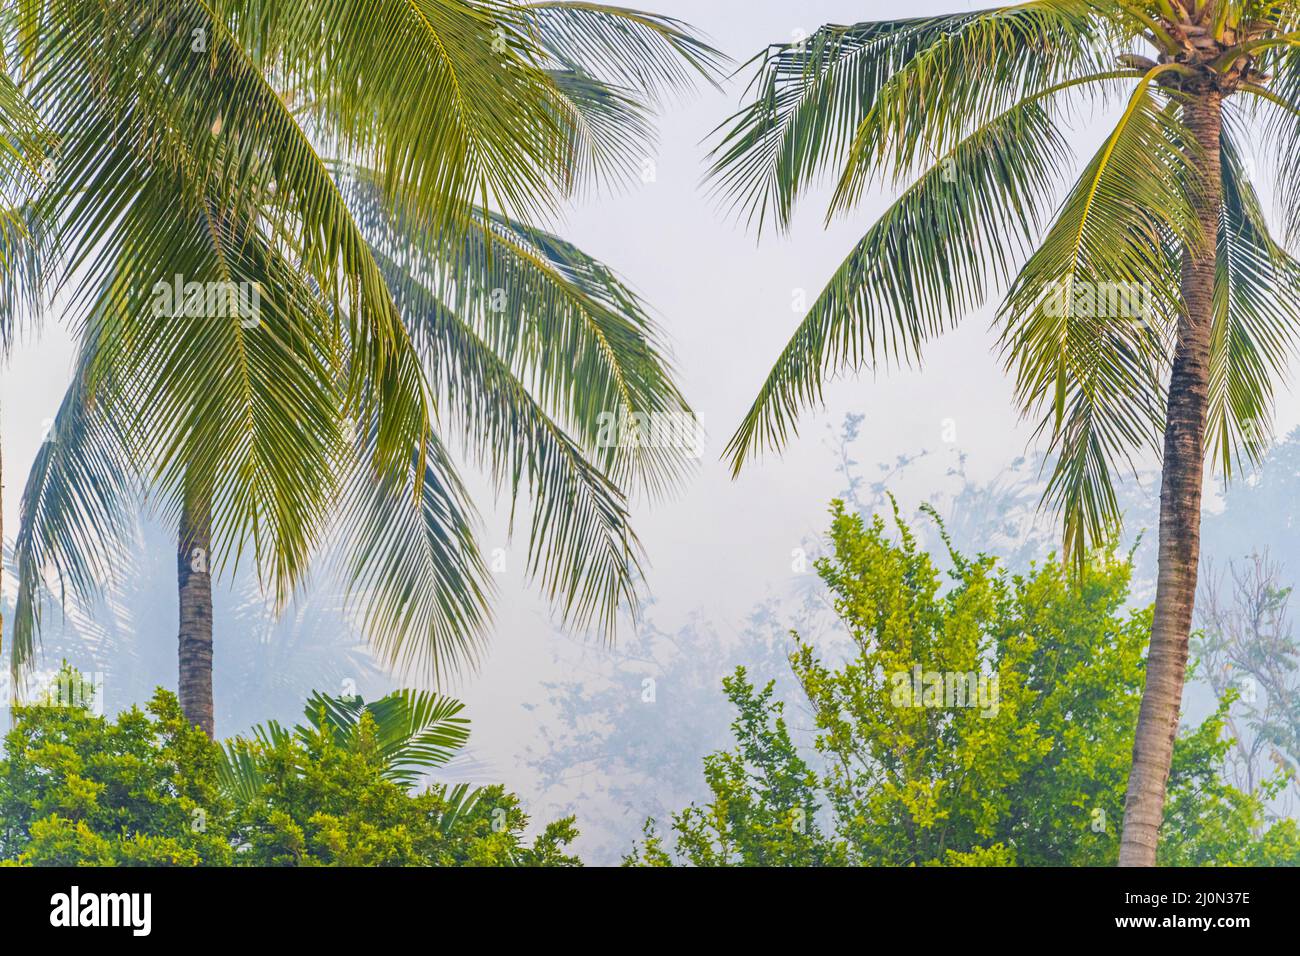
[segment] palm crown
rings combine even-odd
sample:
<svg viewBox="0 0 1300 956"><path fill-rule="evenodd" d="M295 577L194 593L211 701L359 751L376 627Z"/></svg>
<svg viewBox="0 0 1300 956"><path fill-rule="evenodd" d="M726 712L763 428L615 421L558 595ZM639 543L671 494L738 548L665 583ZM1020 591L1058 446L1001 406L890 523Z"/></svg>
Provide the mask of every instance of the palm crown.
<svg viewBox="0 0 1300 956"><path fill-rule="evenodd" d="M1209 425L1217 461L1230 470L1236 454L1254 457L1266 443L1274 375L1283 372L1295 332L1290 310L1300 299L1300 270L1273 232L1247 171L1261 168L1246 160L1261 136L1269 136L1278 169L1290 167L1300 146L1300 63L1291 32L1300 26L1300 4L1285 2L1141 2L1126 0L1042 0L993 10L822 29L802 43L772 47L759 56L750 104L732 119L715 154L714 181L758 220L787 224L797 194L825 171L838 177L829 215L847 211L872 184L911 182L840 266L791 339L729 447L736 468L761 447L779 447L794 428L798 409L819 399L822 379L837 369L920 361L922 344L1000 289L997 325L1003 358L1025 413L1037 414L1058 455L1048 495L1064 512L1067 545L1085 545L1110 535L1118 516L1111 474L1137 453L1159 447L1164 401L1159 383L1169 370L1180 303L1180 251L1195 240L1197 177L1188 160L1194 142L1181 111L1184 88L1211 81L1228 97L1219 163L1222 172ZM1071 166L1070 138L1062 125L1082 108L1120 108L1120 118L1070 186L1061 177ZM1146 295L1142 316L1096 315L1105 309L1059 308L1125 284ZM1277 193L1285 236L1300 225L1300 197L1294 177L1279 177Z"/></svg>

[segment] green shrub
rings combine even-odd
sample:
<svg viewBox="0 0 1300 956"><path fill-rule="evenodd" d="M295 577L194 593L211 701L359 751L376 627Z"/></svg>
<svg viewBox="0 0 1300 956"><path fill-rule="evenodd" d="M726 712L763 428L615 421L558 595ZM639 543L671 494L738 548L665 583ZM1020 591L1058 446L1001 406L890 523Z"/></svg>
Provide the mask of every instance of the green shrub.
<svg viewBox="0 0 1300 956"><path fill-rule="evenodd" d="M1112 553L1094 554L1077 579L1055 562L1012 576L993 557L950 554L949 580L895 512L896 542L879 516L868 524L837 502L832 508L832 556L817 563L854 648L847 660L826 663L796 634L791 664L815 733L811 755L800 755L786 724L786 705L749 681L742 667L723 684L735 712L735 749L706 757L704 772L712 800L672 815L673 852L652 820L626 862L645 865L1112 865L1116 860L1151 610L1125 611L1131 567ZM1160 856L1166 864L1300 864L1300 836L1293 821L1267 822L1262 801L1225 784L1219 773L1228 744L1223 733L1225 706L1177 740Z"/></svg>
<svg viewBox="0 0 1300 956"><path fill-rule="evenodd" d="M578 865L565 851L577 834L572 817L549 824L530 844L523 834L529 822L516 797L499 787L418 786L422 772L445 761L467 739L467 723L456 716L460 704L434 695L400 693L373 704L315 696L307 707L307 723L290 730L271 724L221 747L185 721L174 695L160 688L144 710L133 708L109 721L84 707L43 704L17 708L0 767L0 862L10 865L529 866Z"/></svg>

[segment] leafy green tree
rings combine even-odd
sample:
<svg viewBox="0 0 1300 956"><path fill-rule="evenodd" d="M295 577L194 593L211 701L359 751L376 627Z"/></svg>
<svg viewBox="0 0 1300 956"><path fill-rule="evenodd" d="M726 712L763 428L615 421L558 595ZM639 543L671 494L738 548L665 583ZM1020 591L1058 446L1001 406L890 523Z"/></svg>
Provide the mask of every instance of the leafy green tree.
<svg viewBox="0 0 1300 956"><path fill-rule="evenodd" d="M400 692L373 703L314 695L306 707L307 722L290 731L274 723L255 728L250 738L237 738L228 745L221 773L223 789L237 806L231 825L241 864L270 866L287 865L577 865L577 860L562 851L577 836L572 817L549 824L530 847L520 839L528 821L516 797L499 788L433 785L417 793L410 792L425 771L445 763L468 739L468 722L458 716L462 708L458 701L425 693Z"/></svg>
<svg viewBox="0 0 1300 956"><path fill-rule="evenodd" d="M816 768L799 753L786 724L785 704L750 682L742 667L723 686L736 711L734 749L707 757L704 771L712 800L672 816L676 858L695 865L1107 865L1118 857L1132 727L1137 720L1151 610L1125 610L1131 563L1103 550L1089 555L1077 577L1055 560L1012 575L993 556L949 553L952 568L945 576L896 512L897 542L879 515L868 522L836 501L830 535L834 553L817 564L853 646L843 660L827 661L797 635L791 664L815 726ZM1300 863L1300 830L1289 820L1263 830L1261 801L1226 784L1218 775L1228 746L1222 709L1177 741L1160 859L1170 863ZM628 862L664 865L675 859L653 822Z"/></svg>
<svg viewBox="0 0 1300 956"><path fill-rule="evenodd" d="M597 653L579 642L564 642L556 659L567 676L547 686L552 713L528 757L548 798L574 807L582 820L588 862L615 861L627 852L627 817L668 820L672 811L708 795L699 767L704 756L727 747L732 705L717 689L722 678L743 663L748 679L761 687L775 677L775 697L792 702L799 695L787 659L791 626L826 655L834 655L841 630L817 587L798 587L797 599L769 597L753 608L738 634L713 626L705 612L670 630L659 627L653 606L641 619L635 635ZM957 551L994 551L1001 566L1014 575L1050 558L1057 537L1036 506L1043 490L1042 456L1009 462L987 481L967 476L960 448L918 448L874 466L859 437L860 415L848 415L839 423L826 425L822 439L835 452L845 506L868 517L882 508L888 513L890 487L912 484L908 499L934 501ZM1280 557L1276 589L1289 582L1289 567L1300 565L1290 531L1295 502L1300 499L1300 431L1273 445L1256 476L1225 487L1222 511L1204 515L1202 553L1215 563L1246 557L1266 542L1269 555ZM1256 677L1256 704L1238 699L1228 716L1227 731L1234 743L1228 759L1243 748L1263 757L1256 781L1268 778L1277 751L1290 752L1275 736L1263 742L1250 725L1253 711L1270 712L1269 725L1285 713L1286 654L1273 609L1259 617L1261 593L1243 604L1202 591L1198 624L1208 638L1227 629L1249 638L1259 625L1262 637L1242 659L1277 673ZM1133 548L1128 603L1149 602L1155 581L1152 543L1156 502L1144 499L1138 482L1126 482L1116 489L1126 517L1121 549ZM1185 713L1203 714L1218 707L1224 662L1221 649L1194 643L1193 650L1200 662L1184 696ZM948 465L946 480L930 482L917 465L939 454ZM1268 801L1268 815L1294 816L1295 777L1289 803L1286 791ZM1259 789L1230 765L1224 776L1247 794ZM1246 676L1240 663L1229 670L1229 684L1241 687ZM655 680L657 702L645 703L645 679ZM1143 470L1141 485L1154 488L1159 478ZM917 534L928 542L936 536L918 523ZM545 717L543 708L529 706L530 720ZM1215 622L1209 612L1217 606L1228 620ZM801 543L809 553L817 553L812 537ZM815 574L798 580L821 584Z"/></svg>
<svg viewBox="0 0 1300 956"><path fill-rule="evenodd" d="M600 4L503 0L216 0L15 0L3 6L6 65L0 101L31 114L40 135L25 156L44 172L34 205L59 254L38 277L69 290L82 348L73 382L27 482L17 549L19 592L11 660L19 673L35 653L44 574L51 567L74 593L93 594L129 518L144 496L176 528L181 708L212 735L212 575L248 560L278 608L297 590L329 530L348 541L342 570L356 613L386 661L437 679L472 660L486 633L491 585L472 533L473 511L446 446L453 432L512 496L532 492L529 568L570 623L613 626L618 607L633 597L640 549L629 525L626 495L642 484L661 490L685 463L679 451L598 442L600 415L688 414L643 307L602 265L537 226L577 190L624 176L651 139L649 107L699 73L714 75L721 58L676 20ZM257 290L257 312L225 312L157 305L176 278ZM372 188L363 196L348 185L360 177Z"/></svg>
<svg viewBox="0 0 1300 956"><path fill-rule="evenodd" d="M372 703L315 695L307 705L307 722L291 730L271 723L221 748L185 718L174 695L160 688L143 712L135 707L111 721L91 713L82 694L58 692L18 709L0 766L0 863L24 865L449 866L579 866L566 847L578 836L572 817L552 822L530 841L524 837L529 821L516 796L499 787L421 785L424 773L448 760L469 736L459 702L432 694L401 692ZM66 670L56 687L77 687L77 675Z"/></svg>
<svg viewBox="0 0 1300 956"><path fill-rule="evenodd" d="M836 865L844 861L843 848L827 840L817 822L820 798L817 776L799 756L785 721L782 702L773 700L773 683L758 691L748 680L743 666L723 681L724 690L738 713L731 726L738 745L734 752L719 752L704 758L705 779L716 800L704 809L693 805L674 817L678 852L696 866L724 866L741 860L747 865L772 866ZM646 845L625 858L627 863L664 866L672 863L652 819L645 826Z"/></svg>
<svg viewBox="0 0 1300 956"><path fill-rule="evenodd" d="M1063 514L1065 550L1077 561L1113 536L1121 515L1112 475L1147 453L1162 460L1157 590L1145 684L1126 799L1122 864L1154 864L1185 677L1196 587L1203 473L1207 456L1230 474L1235 458L1257 460L1267 444L1276 380L1285 374L1295 341L1300 265L1272 232L1242 150L1262 140L1272 149L1267 167L1290 171L1300 150L1300 4L1292 0L1033 0L991 9L825 27L799 43L774 45L758 55L748 101L724 128L715 155L715 183L754 220L788 226L797 196L827 173L837 182L829 214L848 212L875 184L910 183L834 273L782 353L728 447L737 471L755 452L784 445L803 406L817 402L825 378L838 371L919 362L924 344L998 291L999 350L1023 414L1038 419L1055 461L1044 502ZM1074 167L1062 122L1074 109L1095 113L1113 108L1120 119L1066 190L1058 176ZM1294 176L1281 175L1275 184L1286 235L1300 222L1300 192Z"/></svg>
<svg viewBox="0 0 1300 956"><path fill-rule="evenodd" d="M93 714L75 690L73 699L48 698L15 710L13 728L5 737L5 756L0 762L0 860L35 865L228 865L235 860L223 823L230 810L217 782L222 752L184 717L174 696L160 691L143 711L135 707L120 714L114 722ZM79 676L66 669L55 686L78 688Z"/></svg>

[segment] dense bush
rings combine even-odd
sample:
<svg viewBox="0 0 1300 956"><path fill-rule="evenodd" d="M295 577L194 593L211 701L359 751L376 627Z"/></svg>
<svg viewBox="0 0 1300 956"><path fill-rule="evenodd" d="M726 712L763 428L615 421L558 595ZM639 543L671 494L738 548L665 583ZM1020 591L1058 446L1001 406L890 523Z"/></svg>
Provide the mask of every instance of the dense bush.
<svg viewBox="0 0 1300 956"><path fill-rule="evenodd" d="M523 835L528 822L516 797L501 789L417 785L421 771L444 761L465 739L464 721L454 717L460 705L429 695L396 695L371 705L317 697L308 706L308 722L290 731L272 724L223 748L186 723L172 693L160 689L143 711L133 708L108 721L83 707L45 703L17 709L0 766L0 860L11 865L577 865L564 850L577 834L571 818L552 823L530 844Z"/></svg>
<svg viewBox="0 0 1300 956"><path fill-rule="evenodd" d="M734 709L735 748L706 757L704 771L712 799L672 815L673 853L650 820L645 841L626 858L631 864L758 865L1103 865L1115 863L1151 611L1125 611L1131 565L1112 554L1095 554L1077 579L1054 561L1013 576L993 557L950 553L949 583L896 513L897 542L879 517L869 523L835 503L831 534L834 556L817 564L854 648L847 660L828 664L797 636L791 664L816 733L811 754L800 754L771 684L759 689L740 668L723 686ZM1225 707L1177 740L1161 849L1162 862L1173 864L1300 864L1300 837L1294 820L1268 822L1261 797L1243 793L1222 781Z"/></svg>

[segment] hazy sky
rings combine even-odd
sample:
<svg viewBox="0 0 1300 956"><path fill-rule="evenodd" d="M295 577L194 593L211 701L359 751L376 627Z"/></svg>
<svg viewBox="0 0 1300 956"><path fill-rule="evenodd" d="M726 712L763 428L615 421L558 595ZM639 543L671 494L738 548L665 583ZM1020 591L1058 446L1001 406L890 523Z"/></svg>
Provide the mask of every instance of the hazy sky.
<svg viewBox="0 0 1300 956"><path fill-rule="evenodd" d="M987 478L1032 447L1029 427L1019 422L993 350L989 309L969 315L960 330L928 346L924 369L838 382L827 391L828 408L801 419L801 434L781 455L753 463L736 482L718 456L799 319L792 305L800 289L810 302L889 198L872 195L851 215L823 228L827 191L806 198L788 236L767 231L761 240L708 199L701 182L710 131L736 108L743 84L731 83L721 91L705 90L665 114L653 182L583 203L556 227L568 238L614 267L647 301L667 332L682 385L709 434L700 468L675 500L650 507L638 502L636 525L650 558L650 583L659 619L669 625L703 609L722 633L738 630L746 612L767 595L792 589L791 550L822 533L828 500L842 487L828 440L846 412L866 413L859 450L865 467L925 448L938 453L911 485L895 489L909 508L936 485L958 448L968 455L968 470L974 478ZM470 705L476 749L510 783L521 785L517 757L535 730L520 705L540 699L540 682L554 674L552 624L544 604L519 579L517 558L502 579L496 634L480 673L457 689ZM969 2L838 0L639 0L634 4L687 19L736 60L745 60L770 42L786 42L822 25L972 8ZM5 478L4 529L11 539L17 528L19 495L45 420L52 416L69 377L71 350L67 334L56 322L17 353L0 381ZM503 545L502 522L485 499L484 548ZM1080 159L1097 147L1099 129L1082 128L1073 136ZM1293 396L1282 393L1280 433L1300 422ZM174 654L174 621L159 621L159 654ZM956 443L943 443L946 419L955 429ZM167 575L156 586L174 592L174 579Z"/></svg>

